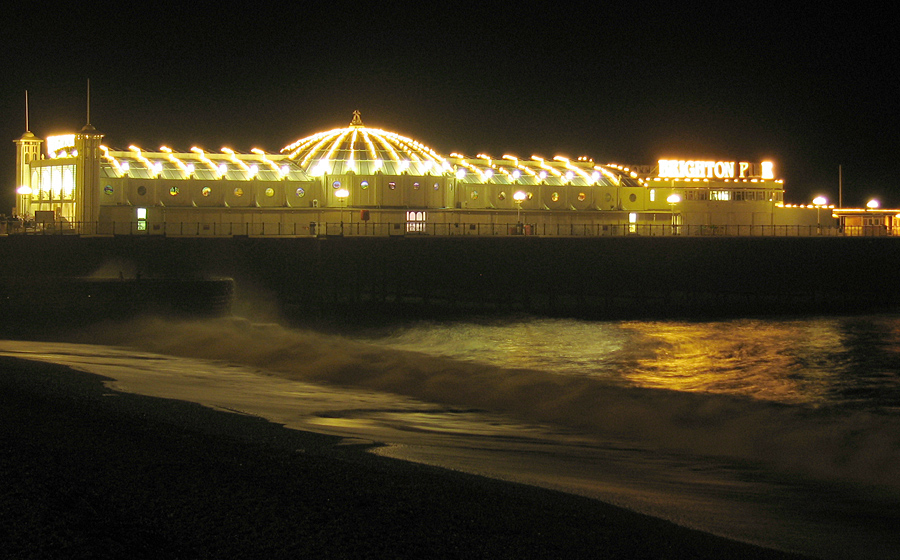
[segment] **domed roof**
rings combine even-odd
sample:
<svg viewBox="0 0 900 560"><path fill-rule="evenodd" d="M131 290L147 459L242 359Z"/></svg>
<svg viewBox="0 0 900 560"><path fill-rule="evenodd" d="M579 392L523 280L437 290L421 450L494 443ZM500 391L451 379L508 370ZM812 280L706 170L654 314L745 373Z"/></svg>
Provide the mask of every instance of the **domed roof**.
<svg viewBox="0 0 900 560"><path fill-rule="evenodd" d="M354 111L352 121L348 127L321 132L298 140L280 151L308 176L337 175L352 172L358 175L372 175L379 172L388 175L454 175L458 181L465 183L532 184L587 186L595 185L618 186L641 186L643 182L637 175L615 165L597 165L588 158L569 159L560 155L548 160L535 155L526 160L505 154L500 160L484 154L471 158L453 152L448 158L413 139L388 131L365 127L362 122L359 111Z"/></svg>
<svg viewBox="0 0 900 560"><path fill-rule="evenodd" d="M354 111L352 121L348 127L321 132L299 140L280 150L310 175L339 174L350 172L366 175L379 172L391 175L407 172L412 175L440 174L452 172L452 167L446 159L432 149L410 138L392 132L363 126L359 111Z"/></svg>

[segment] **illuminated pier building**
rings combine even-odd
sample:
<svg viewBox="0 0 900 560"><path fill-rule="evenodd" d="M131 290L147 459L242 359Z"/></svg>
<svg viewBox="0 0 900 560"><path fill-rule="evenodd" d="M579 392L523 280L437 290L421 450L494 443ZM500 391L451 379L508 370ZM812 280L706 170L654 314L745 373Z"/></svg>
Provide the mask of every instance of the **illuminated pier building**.
<svg viewBox="0 0 900 560"><path fill-rule="evenodd" d="M835 225L831 207L784 207L784 182L776 177L772 162L659 160L655 166L602 165L587 158L502 156L441 154L416 140L388 131L366 127L356 111L349 126L318 133L293 142L276 154L254 149L244 154L225 148L213 152L195 146L184 152L164 146L152 151L135 146L116 150L102 144L103 135L88 124L77 134L40 139L28 131L17 141L17 213L36 228L92 235L140 234L185 236L434 235L612 235L633 234L656 235L776 235L793 227L800 236L821 233L823 226Z"/></svg>

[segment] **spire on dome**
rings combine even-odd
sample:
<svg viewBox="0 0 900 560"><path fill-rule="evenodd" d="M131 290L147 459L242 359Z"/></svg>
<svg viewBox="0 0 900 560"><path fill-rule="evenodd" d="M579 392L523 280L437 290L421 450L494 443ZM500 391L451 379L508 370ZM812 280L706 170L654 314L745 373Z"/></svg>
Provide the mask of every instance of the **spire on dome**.
<svg viewBox="0 0 900 560"><path fill-rule="evenodd" d="M361 120L360 111L356 109L353 113L353 117L351 121L350 126L363 126L363 124Z"/></svg>

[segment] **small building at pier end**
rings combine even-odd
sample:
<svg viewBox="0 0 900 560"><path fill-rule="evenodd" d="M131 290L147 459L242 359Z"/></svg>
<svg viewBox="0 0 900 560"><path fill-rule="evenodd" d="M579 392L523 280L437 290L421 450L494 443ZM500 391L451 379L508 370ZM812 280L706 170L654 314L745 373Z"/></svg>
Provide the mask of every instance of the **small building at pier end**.
<svg viewBox="0 0 900 560"><path fill-rule="evenodd" d="M202 147L112 148L103 144L103 135L89 124L77 133L40 139L29 131L17 140L16 209L23 231L109 235L227 236L414 235L815 235L836 224L831 212L814 207L784 207L784 187L772 162L720 161L661 159L651 166L598 163L587 157L441 154L420 141L393 132L365 126L357 111L348 126L305 136L273 154L257 149L241 152L226 148L212 151Z"/></svg>

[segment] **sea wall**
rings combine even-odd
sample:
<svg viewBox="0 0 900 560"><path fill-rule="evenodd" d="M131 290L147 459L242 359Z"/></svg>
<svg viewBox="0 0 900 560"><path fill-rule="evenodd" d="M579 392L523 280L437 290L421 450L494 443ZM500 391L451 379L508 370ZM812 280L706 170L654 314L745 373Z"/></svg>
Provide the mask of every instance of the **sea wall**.
<svg viewBox="0 0 900 560"><path fill-rule="evenodd" d="M521 312L598 318L744 315L895 310L900 304L900 241L893 238L656 237L586 238L502 237L301 238L281 239L239 237L214 239L128 236L104 238L0 236L0 297L7 287L49 278L84 277L115 279L200 279L233 278L237 302L299 320L334 315L379 319L399 312L415 316Z"/></svg>

